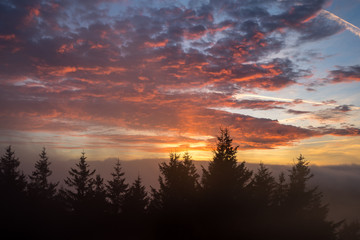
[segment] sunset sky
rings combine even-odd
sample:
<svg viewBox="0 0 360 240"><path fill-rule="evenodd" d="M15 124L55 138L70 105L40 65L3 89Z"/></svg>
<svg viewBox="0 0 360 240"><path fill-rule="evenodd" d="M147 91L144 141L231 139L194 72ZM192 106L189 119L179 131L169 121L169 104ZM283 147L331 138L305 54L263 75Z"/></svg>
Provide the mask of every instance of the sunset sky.
<svg viewBox="0 0 360 240"><path fill-rule="evenodd" d="M166 158L169 152L189 151L195 160L210 159L220 127L227 127L239 148L239 159L254 163L289 164L301 153L317 165L360 163L360 28L360 0L310 0L298 1L276 0L189 0L185 1L163 0L82 0L74 1L6 0L0 2L0 141L1 149L10 144L19 151L38 154L43 146L65 159L77 158L84 149L90 159L100 160L111 157L118 157L123 160L156 158Z"/></svg>

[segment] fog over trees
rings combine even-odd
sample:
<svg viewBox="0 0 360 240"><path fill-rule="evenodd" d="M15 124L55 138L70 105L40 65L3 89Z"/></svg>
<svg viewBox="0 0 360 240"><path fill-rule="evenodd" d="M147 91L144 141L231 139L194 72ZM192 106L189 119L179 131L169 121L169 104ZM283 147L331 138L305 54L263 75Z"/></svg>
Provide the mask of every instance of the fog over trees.
<svg viewBox="0 0 360 240"><path fill-rule="evenodd" d="M67 177L62 182L53 182L49 179L56 169L51 169L51 159L44 148L41 152L31 174L27 176L22 172L20 160L11 146L7 147L0 161L0 190L1 194L0 207L3 223L0 228L2 235L42 238L84 239L89 238L109 239L115 237L125 239L297 239L327 239L341 240L360 239L360 226L358 221L334 220L329 219L329 206L325 201L320 188L309 183L314 176L309 165L309 161L302 155L297 158L292 167L275 175L265 164L260 163L256 170L249 169L246 163L237 159L238 146L234 146L228 129L220 129L216 147L213 151L213 159L199 171L189 153L182 154L170 153L169 160L159 164L158 186L146 188L139 173L132 183L127 183L121 162L117 160L110 175L106 181L88 161L85 152L81 153L78 163L69 169Z"/></svg>

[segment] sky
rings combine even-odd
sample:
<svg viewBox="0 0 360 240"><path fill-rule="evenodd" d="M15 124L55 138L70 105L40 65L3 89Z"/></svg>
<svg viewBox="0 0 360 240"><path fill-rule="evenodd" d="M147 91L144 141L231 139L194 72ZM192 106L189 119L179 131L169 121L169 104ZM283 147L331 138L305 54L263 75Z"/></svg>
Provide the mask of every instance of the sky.
<svg viewBox="0 0 360 240"><path fill-rule="evenodd" d="M360 14L360 0L310 0L298 1L276 0L207 0L170 1L166 0L81 0L75 1L5 0L0 2L0 144L2 148L10 144L24 155L37 155L44 145L51 154L67 159L79 157L81 151L85 151L91 160L117 157L123 160L158 158L166 158L170 152L189 152L195 160L210 160L220 128L228 127L235 144L239 146L238 159L253 163L290 164L301 153L314 164L323 165L346 164L360 164Z"/></svg>

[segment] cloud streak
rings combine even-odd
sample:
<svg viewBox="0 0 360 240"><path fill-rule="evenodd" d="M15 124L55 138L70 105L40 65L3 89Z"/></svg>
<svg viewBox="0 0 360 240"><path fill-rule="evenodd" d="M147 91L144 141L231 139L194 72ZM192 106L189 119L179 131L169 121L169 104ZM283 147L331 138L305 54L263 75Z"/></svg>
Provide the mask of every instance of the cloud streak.
<svg viewBox="0 0 360 240"><path fill-rule="evenodd" d="M329 19L334 21L345 28L346 29L354 34L360 38L360 28L345 20L326 10L322 9L319 13Z"/></svg>

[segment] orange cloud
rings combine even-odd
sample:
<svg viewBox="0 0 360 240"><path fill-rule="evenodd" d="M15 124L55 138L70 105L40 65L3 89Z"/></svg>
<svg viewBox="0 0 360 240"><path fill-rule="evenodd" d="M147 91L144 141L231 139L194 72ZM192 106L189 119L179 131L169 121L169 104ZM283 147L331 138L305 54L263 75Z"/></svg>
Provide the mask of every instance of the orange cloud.
<svg viewBox="0 0 360 240"><path fill-rule="evenodd" d="M72 51L74 48L73 44L63 44L57 51L57 52L62 54L68 52Z"/></svg>
<svg viewBox="0 0 360 240"><path fill-rule="evenodd" d="M40 14L40 8L38 7L29 7L28 10L28 14L25 16L24 21L24 25L28 25L32 23L34 20L34 18L38 17Z"/></svg>
<svg viewBox="0 0 360 240"><path fill-rule="evenodd" d="M49 66L37 66L37 69L42 73L46 73L55 76L59 76L59 77L67 75L67 74L82 71L97 75L108 75L112 73L122 73L127 71L128 70L122 67L86 67L66 66L53 67Z"/></svg>
<svg viewBox="0 0 360 240"><path fill-rule="evenodd" d="M99 44L92 44L91 42L91 46L90 49L102 49L107 48L110 46L107 44L105 45L101 44L97 43Z"/></svg>
<svg viewBox="0 0 360 240"><path fill-rule="evenodd" d="M148 41L144 43L145 47L155 48L160 47L165 47L167 44L168 43L168 39L166 39L162 41L158 41L150 42Z"/></svg>
<svg viewBox="0 0 360 240"><path fill-rule="evenodd" d="M6 35L0 35L0 39L8 41L11 40L15 39L15 34L8 34Z"/></svg>

